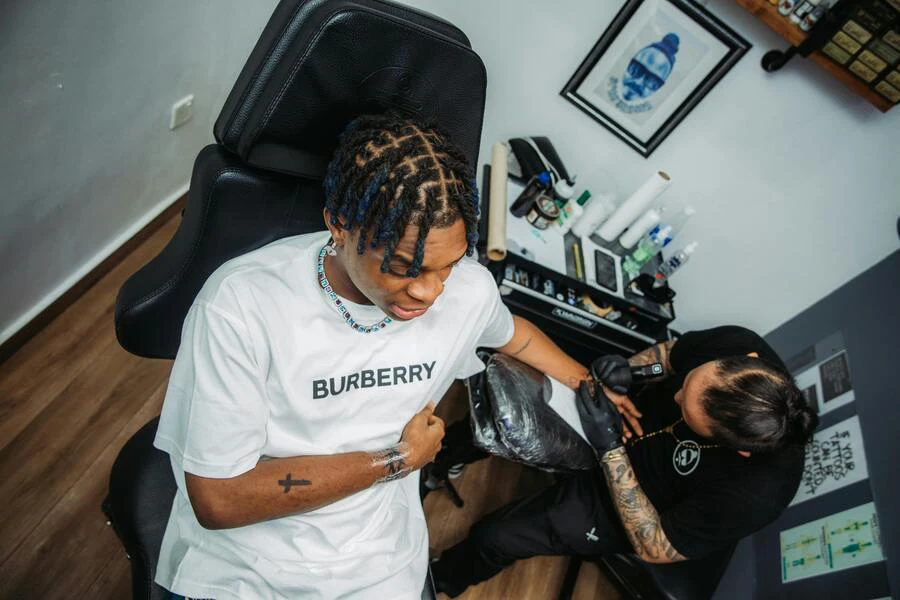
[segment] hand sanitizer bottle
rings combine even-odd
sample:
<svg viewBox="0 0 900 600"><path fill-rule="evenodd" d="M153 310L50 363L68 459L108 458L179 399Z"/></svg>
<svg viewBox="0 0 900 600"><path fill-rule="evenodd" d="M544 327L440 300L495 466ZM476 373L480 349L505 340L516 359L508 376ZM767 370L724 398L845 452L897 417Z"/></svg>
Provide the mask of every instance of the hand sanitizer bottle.
<svg viewBox="0 0 900 600"><path fill-rule="evenodd" d="M589 191L585 190L576 201L568 200L562 209L559 217L557 223L560 233L564 235L569 231L576 222L584 213L584 205L590 199L591 195Z"/></svg>

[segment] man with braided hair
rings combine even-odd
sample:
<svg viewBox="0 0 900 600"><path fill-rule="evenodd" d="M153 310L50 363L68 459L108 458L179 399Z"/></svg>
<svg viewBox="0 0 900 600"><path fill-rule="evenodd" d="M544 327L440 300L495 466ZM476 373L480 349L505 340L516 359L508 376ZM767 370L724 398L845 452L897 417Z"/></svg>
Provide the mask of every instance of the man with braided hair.
<svg viewBox="0 0 900 600"><path fill-rule="evenodd" d="M472 168L445 135L431 128L391 115L359 118L346 128L326 175L324 220L329 231L283 239L225 263L208 279L187 315L154 444L170 454L179 488L162 545L156 581L175 595L221 599L280 598L419 599L426 577L428 557L427 532L418 491L418 472L440 449L445 425L432 412L455 378L466 378L484 367L475 354L476 346L495 347L562 381L576 382L586 371L528 322L512 316L502 303L492 275L471 257L477 240L478 203Z"/></svg>

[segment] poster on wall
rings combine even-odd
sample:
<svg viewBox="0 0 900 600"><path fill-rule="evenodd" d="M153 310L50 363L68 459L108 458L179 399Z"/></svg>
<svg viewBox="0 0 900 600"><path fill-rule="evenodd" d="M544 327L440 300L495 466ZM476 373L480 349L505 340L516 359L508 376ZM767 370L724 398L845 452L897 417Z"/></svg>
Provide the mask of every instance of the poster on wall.
<svg viewBox="0 0 900 600"><path fill-rule="evenodd" d="M797 385L804 394L810 406L820 414L824 414L854 401L854 395L850 375L849 364L846 351L841 351L793 376Z"/></svg>
<svg viewBox="0 0 900 600"><path fill-rule="evenodd" d="M750 47L749 43L703 8L686 0L628 0L560 94L645 156L649 155Z"/></svg>
<svg viewBox="0 0 900 600"><path fill-rule="evenodd" d="M877 517L874 503L870 502L853 508L785 530L780 533L782 584L826 574L884 560Z"/></svg>
<svg viewBox="0 0 900 600"><path fill-rule="evenodd" d="M805 462L801 482L796 495L789 505L793 506L868 478L868 472L858 415L854 416L816 433L805 449Z"/></svg>

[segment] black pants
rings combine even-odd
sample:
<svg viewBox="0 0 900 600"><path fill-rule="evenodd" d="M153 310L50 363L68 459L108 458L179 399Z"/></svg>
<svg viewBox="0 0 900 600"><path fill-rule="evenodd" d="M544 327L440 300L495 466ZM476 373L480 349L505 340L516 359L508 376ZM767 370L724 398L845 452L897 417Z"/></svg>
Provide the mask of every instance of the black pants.
<svg viewBox="0 0 900 600"><path fill-rule="evenodd" d="M473 526L467 539L446 551L431 567L437 589L454 598L470 586L490 578L517 560L539 555L563 555L589 558L612 553L633 552L611 500L601 470L596 470L562 478L553 486L531 497L511 503L488 515Z"/></svg>

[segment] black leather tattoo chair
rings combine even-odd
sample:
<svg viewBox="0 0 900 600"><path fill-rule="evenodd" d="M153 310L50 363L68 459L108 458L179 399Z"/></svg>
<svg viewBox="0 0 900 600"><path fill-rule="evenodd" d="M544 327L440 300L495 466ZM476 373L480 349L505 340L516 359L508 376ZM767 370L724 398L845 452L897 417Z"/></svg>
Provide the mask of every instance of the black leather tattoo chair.
<svg viewBox="0 0 900 600"><path fill-rule="evenodd" d="M486 72L461 30L431 15L381 0L282 0L265 28L213 128L217 144L203 148L195 162L187 204L178 231L163 251L127 281L118 294L115 317L118 340L125 349L143 357L173 359L178 348L183 321L190 305L210 273L226 261L282 237L324 229L322 178L341 129L356 115L392 110L438 123L476 166L484 108ZM133 598L163 599L167 593L153 582L160 547L176 488L168 456L152 446L158 419L152 420L129 440L113 465L108 496L102 506L131 560ZM434 597L430 579L423 591L423 598Z"/></svg>

